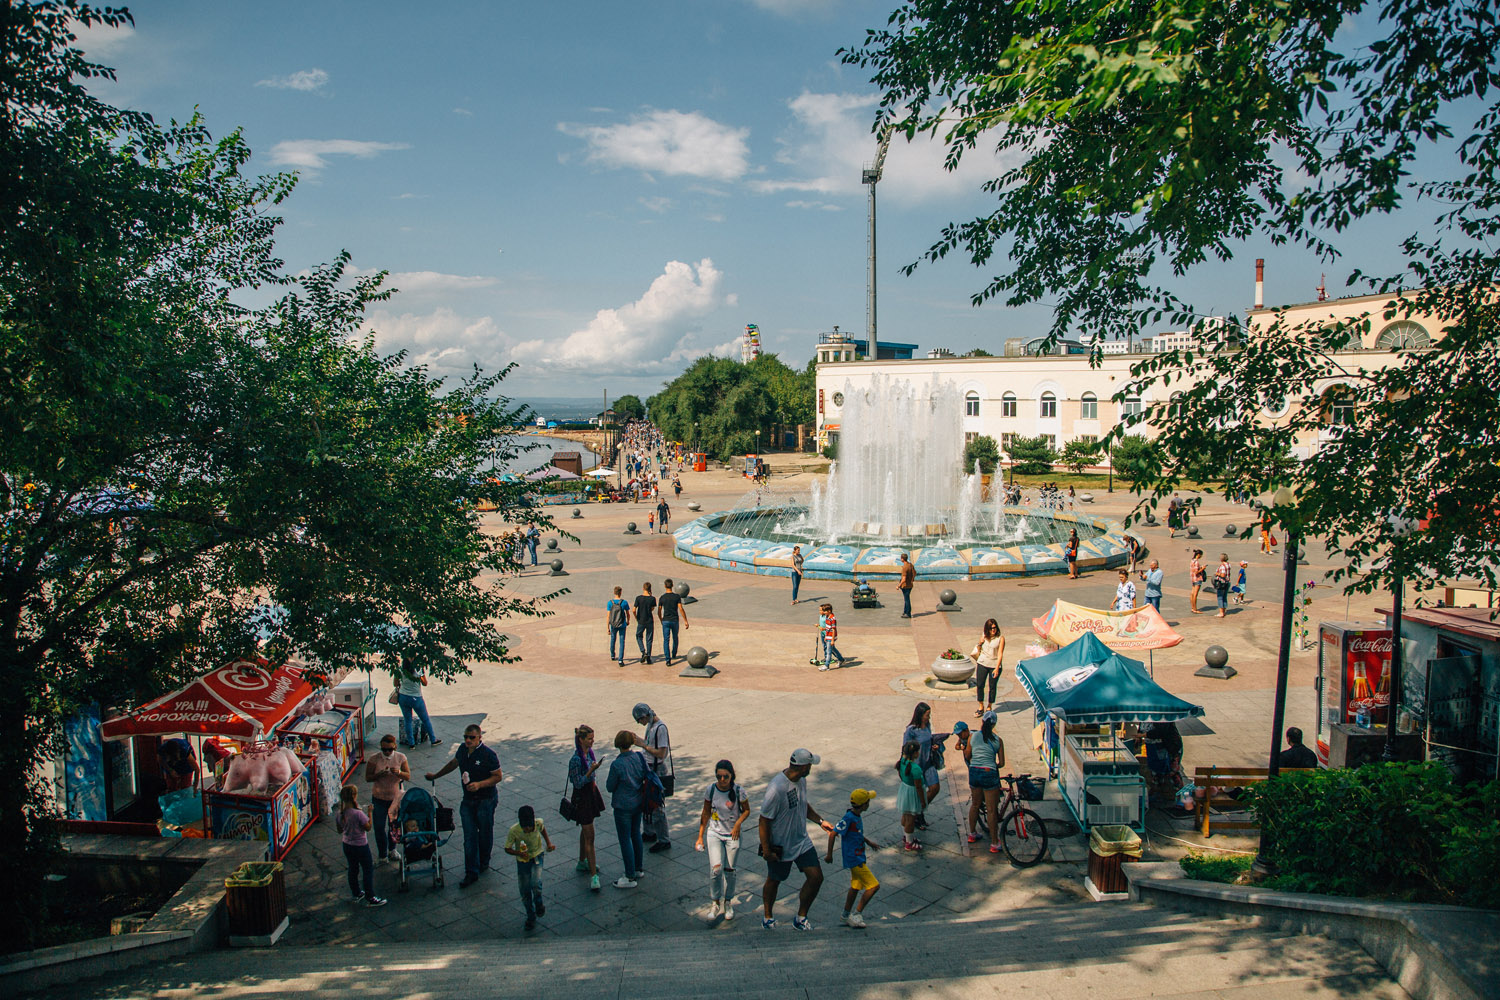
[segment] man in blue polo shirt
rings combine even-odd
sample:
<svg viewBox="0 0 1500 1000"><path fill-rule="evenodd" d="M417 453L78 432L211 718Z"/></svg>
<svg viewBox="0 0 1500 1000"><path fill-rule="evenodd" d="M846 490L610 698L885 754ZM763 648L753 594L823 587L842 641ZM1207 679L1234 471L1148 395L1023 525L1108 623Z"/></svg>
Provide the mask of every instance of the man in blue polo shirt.
<svg viewBox="0 0 1500 1000"><path fill-rule="evenodd" d="M461 889L472 885L489 866L493 847L494 816L498 803L497 785L503 777L497 755L482 740L482 731L478 725L472 724L466 728L463 742L451 760L436 772L428 772L425 776L430 782L458 768L463 789L460 813L464 836L465 874L459 885Z"/></svg>

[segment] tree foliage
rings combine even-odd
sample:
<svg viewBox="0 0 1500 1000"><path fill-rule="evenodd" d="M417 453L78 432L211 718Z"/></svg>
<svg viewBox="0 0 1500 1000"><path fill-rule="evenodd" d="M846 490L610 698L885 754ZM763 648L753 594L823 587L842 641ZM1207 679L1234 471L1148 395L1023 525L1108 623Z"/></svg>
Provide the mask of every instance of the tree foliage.
<svg viewBox="0 0 1500 1000"><path fill-rule="evenodd" d="M976 462L983 474L993 474L1000 461L998 445L994 438L988 435L978 435L966 443L963 454L963 468L966 473L972 471Z"/></svg>
<svg viewBox="0 0 1500 1000"><path fill-rule="evenodd" d="M1098 441L1087 441L1076 438L1067 442L1061 452L1060 461L1071 472L1079 474L1098 461L1103 449Z"/></svg>
<svg viewBox="0 0 1500 1000"><path fill-rule="evenodd" d="M643 419L646 415L646 408L638 396L631 394L626 394L619 397L612 406L617 419L622 424L629 421Z"/></svg>
<svg viewBox="0 0 1500 1000"><path fill-rule="evenodd" d="M1162 456L1155 444L1142 436L1130 435L1118 439L1109 452L1114 475L1124 479L1133 488L1156 481L1162 474Z"/></svg>
<svg viewBox="0 0 1500 1000"><path fill-rule="evenodd" d="M669 439L686 441L723 460L753 452L757 445L756 430L762 430L760 445L769 446L771 424L793 425L813 422L814 377L811 363L801 373L788 367L774 354L764 354L748 364L710 356L699 358L646 403L652 420Z"/></svg>
<svg viewBox="0 0 1500 1000"><path fill-rule="evenodd" d="M7 175L0 185L0 726L0 833L11 855L0 876L6 898L37 900L53 843L39 769L58 749L62 721L86 705L128 709L255 647L251 616L268 602L283 609L272 654L293 651L327 671L372 654L416 656L439 679L465 672L465 660L511 660L498 618L542 612L541 602L507 595L498 582L518 567L483 531L474 507L480 493L499 502L503 519L547 524L515 488L483 485L483 470L508 452L517 413L497 391L504 372L444 385L358 334L367 304L387 298L382 275L351 279L345 255L293 282L274 255L275 205L292 188L292 177L247 178L241 172L251 153L237 132L215 141L198 118L163 128L144 115L113 110L87 94L86 81L112 75L71 46L77 25L126 23L130 15L63 0L37 0L0 9L0 160ZM4 908L4 930L23 943L45 913L31 905ZM234 304L236 293L263 285L283 290L271 306L251 312Z"/></svg>
<svg viewBox="0 0 1500 1000"><path fill-rule="evenodd" d="M1058 457L1056 451L1049 443L1047 437L1039 435L1034 437L1026 437L1018 436L1012 439L1009 454L1013 470L1016 474L1027 475L1043 474L1051 471Z"/></svg>
<svg viewBox="0 0 1500 1000"><path fill-rule="evenodd" d="M1115 399L1144 392L1160 401L1124 421L1115 437L1155 426L1165 470L1137 484L1152 507L1186 479L1208 479L1221 470L1226 448L1251 472L1244 483L1253 493L1291 484L1301 525L1344 548L1350 589L1371 590L1390 574L1391 530L1381 511L1432 516L1428 528L1401 546L1406 577L1475 575L1495 587L1500 529L1500 445L1493 416L1500 366L1497 324L1500 254L1491 237L1500 226L1500 24L1494 4L1480 0L1306 0L1170 0L1150 6L1116 0L909 0L842 58L870 70L883 95L873 128L945 138L950 168L981 145L996 150L1008 167L984 187L997 201L986 216L945 226L923 261L961 253L980 267L1007 260L972 299L1056 303L1051 338L1147 329L1163 321L1190 328L1204 318L1194 306L1158 283L1152 274L1182 278L1208 259L1229 260L1240 242L1252 239L1305 248L1333 264L1339 238L1364 219L1399 209L1415 220L1392 274L1348 273L1351 287L1390 297L1376 321L1423 313L1445 318L1432 350L1403 352L1390 366L1369 366L1339 349L1369 321L1246 329L1239 320L1198 329L1201 347L1143 359ZM1329 432L1315 392L1332 379L1348 383L1353 420ZM1295 438L1326 437L1318 454L1290 468L1281 459ZM1418 170L1419 154L1444 164L1441 171ZM1283 399L1292 402L1290 417L1271 418Z"/></svg>

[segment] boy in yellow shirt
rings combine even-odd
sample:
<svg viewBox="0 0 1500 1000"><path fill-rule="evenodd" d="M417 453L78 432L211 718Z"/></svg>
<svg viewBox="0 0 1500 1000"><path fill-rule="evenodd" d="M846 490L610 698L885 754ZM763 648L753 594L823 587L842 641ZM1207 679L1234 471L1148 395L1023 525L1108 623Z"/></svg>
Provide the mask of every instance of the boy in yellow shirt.
<svg viewBox="0 0 1500 1000"><path fill-rule="evenodd" d="M546 914L542 897L541 871L544 854L556 849L541 820L536 818L532 806L524 805L518 809L518 823L511 827L505 840L504 851L516 857L518 882L526 913L525 930L535 929L537 918Z"/></svg>

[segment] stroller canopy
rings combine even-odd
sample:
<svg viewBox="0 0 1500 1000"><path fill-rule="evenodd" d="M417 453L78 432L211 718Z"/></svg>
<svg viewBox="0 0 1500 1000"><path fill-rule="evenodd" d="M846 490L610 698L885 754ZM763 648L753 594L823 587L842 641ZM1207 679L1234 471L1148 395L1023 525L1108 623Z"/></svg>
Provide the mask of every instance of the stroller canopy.
<svg viewBox="0 0 1500 1000"><path fill-rule="evenodd" d="M1017 662L1016 673L1040 714L1056 712L1072 724L1087 725L1098 724L1168 722L1205 714L1203 709L1166 692L1147 674L1142 663L1114 652L1092 633L1086 633L1071 644L1053 653Z"/></svg>

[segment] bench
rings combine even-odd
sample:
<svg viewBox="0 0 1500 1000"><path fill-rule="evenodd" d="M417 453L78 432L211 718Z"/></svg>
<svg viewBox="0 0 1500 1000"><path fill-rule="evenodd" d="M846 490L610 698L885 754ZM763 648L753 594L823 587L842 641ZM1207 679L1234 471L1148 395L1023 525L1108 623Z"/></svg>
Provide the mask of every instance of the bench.
<svg viewBox="0 0 1500 1000"><path fill-rule="evenodd" d="M1269 768L1200 766L1194 770L1194 783L1201 792L1195 801L1195 817L1203 838L1210 838L1210 813L1214 807L1230 811L1248 811L1248 804L1223 792L1227 788L1242 788L1267 781ZM1258 829L1258 823L1252 818L1247 820L1218 820L1217 824L1220 828L1251 830ZM1307 769L1284 768L1279 771L1283 774ZM1209 796L1209 789L1215 789L1215 794Z"/></svg>

